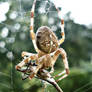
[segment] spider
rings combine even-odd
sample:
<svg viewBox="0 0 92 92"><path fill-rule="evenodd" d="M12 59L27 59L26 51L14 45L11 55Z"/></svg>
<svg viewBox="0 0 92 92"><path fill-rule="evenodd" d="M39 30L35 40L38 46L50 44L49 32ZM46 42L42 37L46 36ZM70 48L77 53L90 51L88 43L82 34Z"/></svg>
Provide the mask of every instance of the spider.
<svg viewBox="0 0 92 92"><path fill-rule="evenodd" d="M35 49L37 53L37 54L27 52L23 51L21 55L23 56L21 57L25 57L27 58L23 58L25 59L17 65L16 64L16 69L19 70L21 70L23 66L30 62L30 60L35 60L35 64L34 67L30 68L31 69L30 72L31 70L30 77L29 75L30 80L36 75L40 72L40 73L44 71L48 68L51 67L51 71L49 72L45 72L50 74L54 72L54 66L57 59L59 55L61 55L64 63L65 69L64 71L55 76L56 77L63 75L64 76L60 77L57 81L56 79L57 82L63 79L68 76L69 72L69 69L67 57L65 50L63 48L59 48L60 44L62 44L63 43L65 39L64 28L64 21L65 20L61 19L61 31L62 29L61 34L62 37L59 41L58 39L54 32L48 27L47 26L43 26L39 28L38 29L35 35L34 30L34 12L35 8L36 0L34 0L31 11L30 16L31 16L30 23L30 35ZM56 8L59 15L60 10L57 8Z"/></svg>

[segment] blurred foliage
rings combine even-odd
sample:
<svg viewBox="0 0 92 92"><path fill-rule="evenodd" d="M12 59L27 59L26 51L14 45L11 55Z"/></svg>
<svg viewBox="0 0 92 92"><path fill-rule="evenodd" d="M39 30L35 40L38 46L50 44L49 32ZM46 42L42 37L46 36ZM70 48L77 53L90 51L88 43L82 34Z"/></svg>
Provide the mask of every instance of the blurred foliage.
<svg viewBox="0 0 92 92"><path fill-rule="evenodd" d="M9 32L7 37L5 37L5 38L0 35L0 45L2 41L5 46L0 46L0 92L32 92L41 92L42 88L42 84L40 80L36 79L34 79L31 81L28 80L28 79L24 81L21 80L21 74L15 70L15 65L19 63L20 60L21 62L21 52L23 51L27 51L33 53L35 53L35 51L31 40L29 35L30 15L30 10L32 6L33 1L31 0L7 0L11 3L10 6L9 12L6 14L7 18L7 20L1 23L0 24L0 34L2 33L2 29L4 28L8 28ZM66 14L65 19L65 29L66 39L65 41L60 47L64 48L66 50L70 68L70 75L66 78L58 83L60 86L64 91L65 92L91 92L92 90L92 27L90 28L86 27L88 26L78 24L73 21L70 16L70 12ZM49 11L48 13L43 13L41 14L37 11L39 11L39 8L44 6L44 2L40 2L40 1L36 3L35 20L35 24L34 22L35 32L41 26L46 25L52 28L58 37L59 38L61 38L60 33L60 28L59 26L60 20L57 15L55 8L51 2L49 2L52 6ZM61 57L59 57L56 63L55 67L55 71L54 75L62 71L64 67L63 64L64 63L59 61L61 61ZM48 83L46 90L46 92L56 92L56 89L50 85ZM16 16L14 19L10 17L11 14L15 14ZM50 5L48 3L46 7L47 10ZM0 2L6 2L6 0L0 0ZM52 18L53 20L51 21L55 21L53 23L49 22ZM56 12L51 12L51 11L55 11ZM57 28L56 29L56 30L53 29Z"/></svg>

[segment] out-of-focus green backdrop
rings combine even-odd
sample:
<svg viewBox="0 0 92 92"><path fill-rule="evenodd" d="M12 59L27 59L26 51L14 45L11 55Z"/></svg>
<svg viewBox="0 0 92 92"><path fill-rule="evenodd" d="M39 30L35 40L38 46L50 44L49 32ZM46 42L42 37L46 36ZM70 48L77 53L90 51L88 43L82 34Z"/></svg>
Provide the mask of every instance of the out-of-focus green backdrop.
<svg viewBox="0 0 92 92"><path fill-rule="evenodd" d="M9 5L9 10L6 14L7 19L4 21L0 23L0 92L41 92L42 88L42 84L40 80L34 78L31 82L29 79L22 81L21 77L21 73L17 72L15 69L15 65L19 63L22 59L21 56L21 52L23 51L27 51L32 53L36 53L33 46L32 42L29 35L30 17L30 10L32 6L33 0L0 0L0 3L5 2L9 2L10 6ZM65 31L66 37L65 41L60 47L64 48L67 53L70 69L70 73L68 77L64 79L59 82L58 83L63 90L65 92L92 92L92 27L87 27L87 26L74 23L74 19L73 21L70 16L71 14L70 12L66 14L64 18L65 20ZM38 0L36 6L35 17L35 21L34 26L35 32L41 26L46 25L48 26L55 32L59 39L61 38L60 33L60 19L59 19L55 8L51 2L48 2L48 3L43 0ZM64 66L61 57L59 57L55 65L55 71L54 75L60 73L62 70L63 72ZM46 90L44 91L49 92L56 92L55 88L51 85L48 84Z"/></svg>

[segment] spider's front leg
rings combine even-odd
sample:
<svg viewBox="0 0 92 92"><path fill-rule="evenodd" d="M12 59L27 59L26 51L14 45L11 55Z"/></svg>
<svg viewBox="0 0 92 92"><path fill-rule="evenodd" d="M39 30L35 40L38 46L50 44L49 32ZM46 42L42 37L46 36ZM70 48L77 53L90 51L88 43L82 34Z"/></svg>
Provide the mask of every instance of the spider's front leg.
<svg viewBox="0 0 92 92"><path fill-rule="evenodd" d="M38 56L37 54L28 53L25 55L30 54L30 56L23 59L22 62L21 61L18 65L17 64L15 68L17 69L15 70L20 70L21 72L21 68L25 65L31 60L35 60L39 57Z"/></svg>
<svg viewBox="0 0 92 92"><path fill-rule="evenodd" d="M65 70L59 74L54 77L57 77L63 75L62 77L57 80L58 81L63 79L68 76L69 72L69 69L67 57L65 50L62 48L60 48L54 53L53 58L56 62L56 60L58 57L60 53L62 56L65 68Z"/></svg>
<svg viewBox="0 0 92 92"><path fill-rule="evenodd" d="M22 58L23 57L29 57L33 54L25 51L24 51L21 53Z"/></svg>
<svg viewBox="0 0 92 92"><path fill-rule="evenodd" d="M39 53L39 50L36 45L36 36L34 32L34 14L35 8L36 0L34 0L30 14L30 36L32 40L34 47L37 53L38 51Z"/></svg>
<svg viewBox="0 0 92 92"><path fill-rule="evenodd" d="M64 26L64 21L65 20L61 19L61 34L62 38L60 39L58 43L59 45L63 43L65 39Z"/></svg>
<svg viewBox="0 0 92 92"><path fill-rule="evenodd" d="M58 16L60 17L61 23L61 27L60 25L61 29L61 35L62 37L58 42L59 45L63 43L65 39L64 26L64 20L62 16L62 13L60 9L56 7L57 13L58 11Z"/></svg>

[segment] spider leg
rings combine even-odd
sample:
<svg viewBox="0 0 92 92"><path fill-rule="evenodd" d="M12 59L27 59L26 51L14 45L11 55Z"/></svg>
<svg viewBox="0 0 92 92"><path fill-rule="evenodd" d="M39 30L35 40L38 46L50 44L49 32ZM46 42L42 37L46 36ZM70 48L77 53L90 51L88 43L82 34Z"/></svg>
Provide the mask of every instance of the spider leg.
<svg viewBox="0 0 92 92"><path fill-rule="evenodd" d="M36 60L38 57L38 55L36 54L29 53L32 54L28 57L26 57L21 61L23 62L19 62L21 63L17 64L15 68L17 69L15 70L21 70L21 68L25 65L31 60Z"/></svg>
<svg viewBox="0 0 92 92"><path fill-rule="evenodd" d="M64 70L64 71L53 77L57 77L63 75L62 77L55 81L57 82L67 77L68 75L67 73L66 75L66 70Z"/></svg>
<svg viewBox="0 0 92 92"><path fill-rule="evenodd" d="M35 8L36 0L34 0L30 14L30 18L31 16L30 21L30 36L32 40L34 47L37 53L38 51L39 53L39 50L36 45L36 37L34 31L34 14Z"/></svg>
<svg viewBox="0 0 92 92"><path fill-rule="evenodd" d="M65 39L64 26L64 21L65 20L61 19L61 31L62 29L61 34L62 37L58 42L59 45L63 43Z"/></svg>
<svg viewBox="0 0 92 92"><path fill-rule="evenodd" d="M59 74L54 77L57 77L63 75L62 77L57 80L58 81L63 79L68 76L69 72L69 69L67 57L65 50L62 48L60 48L54 53L53 58L56 62L57 57L58 59L59 54L61 54L64 64L65 68L65 70Z"/></svg>
<svg viewBox="0 0 92 92"><path fill-rule="evenodd" d="M61 9L60 11L59 8L56 7L57 13L58 11L58 16L60 16L61 22L61 35L62 37L58 42L59 45L63 43L65 39L64 26L64 20L61 15L62 15Z"/></svg>
<svg viewBox="0 0 92 92"><path fill-rule="evenodd" d="M24 51L21 53L22 58L23 57L29 57L34 54Z"/></svg>

